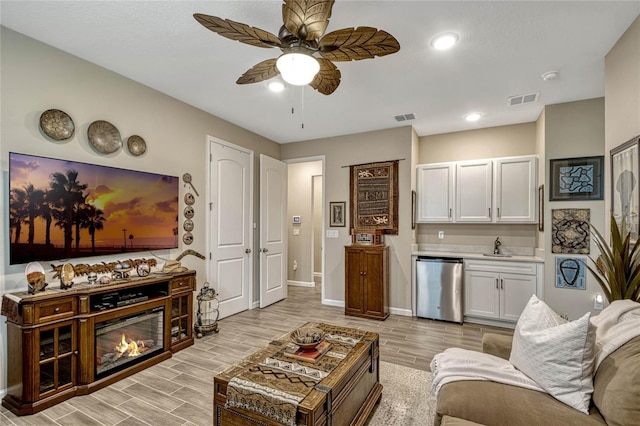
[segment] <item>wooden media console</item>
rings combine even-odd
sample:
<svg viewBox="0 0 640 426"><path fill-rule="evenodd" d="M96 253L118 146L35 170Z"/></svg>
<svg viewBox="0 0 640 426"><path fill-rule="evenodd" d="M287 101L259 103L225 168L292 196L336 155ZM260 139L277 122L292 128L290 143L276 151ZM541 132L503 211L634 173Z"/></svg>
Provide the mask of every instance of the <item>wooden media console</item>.
<svg viewBox="0 0 640 426"><path fill-rule="evenodd" d="M120 280L104 285L78 283L66 290L54 288L32 294L25 292L4 294L2 304L2 314L7 316L8 369L7 380L8 391L1 404L17 415L26 415L35 413L77 395L88 394L168 358L175 352L193 344L193 292L195 288L195 271L188 271L169 275L153 274L149 277Z"/></svg>

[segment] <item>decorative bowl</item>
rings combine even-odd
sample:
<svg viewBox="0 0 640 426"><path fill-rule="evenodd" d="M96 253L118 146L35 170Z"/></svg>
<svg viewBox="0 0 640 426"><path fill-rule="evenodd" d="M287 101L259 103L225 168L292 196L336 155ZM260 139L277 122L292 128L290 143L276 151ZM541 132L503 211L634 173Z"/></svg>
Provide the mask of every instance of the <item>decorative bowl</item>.
<svg viewBox="0 0 640 426"><path fill-rule="evenodd" d="M67 140L73 136L75 130L75 126L73 121L69 115L63 111L56 109L50 109L43 112L40 117L40 127L47 136L57 141Z"/></svg>
<svg viewBox="0 0 640 426"><path fill-rule="evenodd" d="M299 346L303 349L313 349L324 340L325 336L324 331L318 328L314 327L302 327L293 331L290 336L292 342Z"/></svg>
<svg viewBox="0 0 640 426"><path fill-rule="evenodd" d="M103 120L97 120L90 124L87 131L89 141L93 148L99 152L99 153L108 154L118 151L122 145L122 140L118 129L112 124Z"/></svg>

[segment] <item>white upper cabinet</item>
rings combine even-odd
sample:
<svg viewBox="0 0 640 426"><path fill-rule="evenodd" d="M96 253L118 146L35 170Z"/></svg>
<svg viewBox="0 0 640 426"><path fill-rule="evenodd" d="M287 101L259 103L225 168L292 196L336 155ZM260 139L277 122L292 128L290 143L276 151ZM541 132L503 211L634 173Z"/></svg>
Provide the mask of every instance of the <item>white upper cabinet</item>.
<svg viewBox="0 0 640 426"><path fill-rule="evenodd" d="M537 160L535 156L496 159L495 163L495 218L495 222L535 223L536 219Z"/></svg>
<svg viewBox="0 0 640 426"><path fill-rule="evenodd" d="M421 165L417 167L417 212L416 214L417 222L451 222L453 219L453 202L455 163L440 163L442 164Z"/></svg>
<svg viewBox="0 0 640 426"><path fill-rule="evenodd" d="M492 183L493 177L492 172L493 160L482 160L480 161L468 161L456 163L456 193L455 216L456 222L492 222Z"/></svg>
<svg viewBox="0 0 640 426"><path fill-rule="evenodd" d="M416 219L417 223L434 222L483 223L535 223L537 219L537 156L521 156L514 157L419 165L417 167L417 192Z"/></svg>

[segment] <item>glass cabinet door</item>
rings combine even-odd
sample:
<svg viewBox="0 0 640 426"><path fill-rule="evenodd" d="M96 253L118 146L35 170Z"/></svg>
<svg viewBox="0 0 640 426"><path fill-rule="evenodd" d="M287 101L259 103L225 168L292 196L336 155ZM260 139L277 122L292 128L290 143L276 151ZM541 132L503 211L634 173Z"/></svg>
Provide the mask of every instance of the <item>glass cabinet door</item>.
<svg viewBox="0 0 640 426"><path fill-rule="evenodd" d="M191 294L187 295L172 297L171 322L171 343L174 344L183 340L191 337L191 322L189 306L191 302Z"/></svg>
<svg viewBox="0 0 640 426"><path fill-rule="evenodd" d="M36 336L39 355L37 373L36 377L38 378L37 389L37 396L41 396L51 391L57 391L63 388L73 386L75 381L75 368L76 364L75 355L76 342L75 331L75 324L72 320L47 327L42 327L37 330Z"/></svg>

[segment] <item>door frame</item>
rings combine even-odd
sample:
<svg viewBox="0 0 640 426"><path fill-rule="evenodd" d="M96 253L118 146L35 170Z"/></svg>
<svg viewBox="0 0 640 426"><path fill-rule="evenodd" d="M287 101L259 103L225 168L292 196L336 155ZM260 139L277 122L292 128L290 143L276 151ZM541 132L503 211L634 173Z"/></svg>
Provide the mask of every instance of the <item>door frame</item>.
<svg viewBox="0 0 640 426"><path fill-rule="evenodd" d="M326 223L325 221L326 217L326 201L325 197L326 193L326 155L319 155L317 156L304 157L280 160L287 164L304 163L308 162L321 161L322 163L322 175L323 179L322 186L322 228L321 233L322 237L321 246L322 253L321 254L322 273L321 282L321 303L324 304L325 298L325 279L326 275L325 260L325 247L326 233L325 229ZM312 235L311 244L311 251L313 256L313 237ZM290 235L287 231L287 245L288 247Z"/></svg>
<svg viewBox="0 0 640 426"><path fill-rule="evenodd" d="M254 306L253 296L255 283L254 268L255 257L254 236L256 228L256 224L254 220L254 170L255 166L254 155L254 151L234 144L213 136L207 135L206 140L207 150L207 154L205 158L206 166L207 183L206 194L206 204L209 208L205 207L206 211L205 217L206 245L206 257L205 261L206 275L206 281L210 282L211 277L209 276L212 259L211 227L212 209L213 202L211 199L211 192L208 184L211 182L211 166L212 156L211 143L217 143L242 152L249 154L250 159L249 176L249 190L250 194L249 201L249 220L250 224L249 241L249 245L252 251L249 266L248 310L259 306Z"/></svg>

